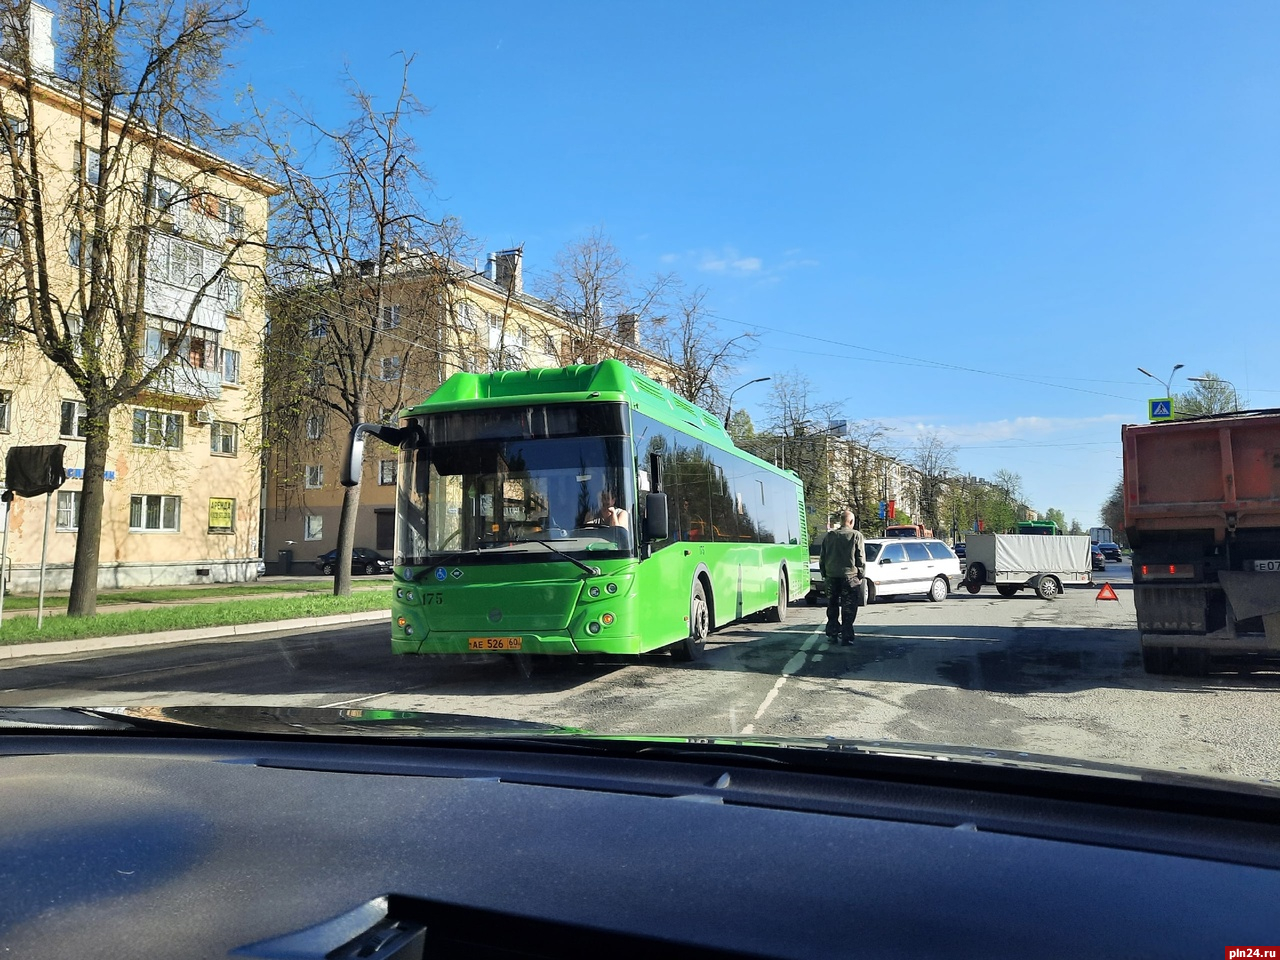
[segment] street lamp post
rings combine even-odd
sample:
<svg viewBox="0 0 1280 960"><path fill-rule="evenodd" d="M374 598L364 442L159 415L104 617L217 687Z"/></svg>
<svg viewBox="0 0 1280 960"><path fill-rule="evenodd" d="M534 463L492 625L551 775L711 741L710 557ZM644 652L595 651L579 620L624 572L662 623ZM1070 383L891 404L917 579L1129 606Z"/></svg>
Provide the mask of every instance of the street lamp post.
<svg viewBox="0 0 1280 960"><path fill-rule="evenodd" d="M1240 411L1240 406L1239 395L1235 386L1231 381L1216 377L1187 377L1188 382L1208 384L1222 383L1230 386L1233 392L1234 407L1234 411Z"/></svg>
<svg viewBox="0 0 1280 960"><path fill-rule="evenodd" d="M1164 382L1153 374L1141 367L1137 368L1139 372L1160 382L1165 388L1165 397L1168 398L1172 396L1171 387L1172 379L1177 370L1183 368L1183 363L1175 364L1168 380Z"/></svg>
<svg viewBox="0 0 1280 960"><path fill-rule="evenodd" d="M757 378L741 385L730 393L727 403L727 407L724 422L724 427L726 431L729 429L731 413L732 413L732 401L736 393L747 386L754 384L771 380L771 377L765 377Z"/></svg>

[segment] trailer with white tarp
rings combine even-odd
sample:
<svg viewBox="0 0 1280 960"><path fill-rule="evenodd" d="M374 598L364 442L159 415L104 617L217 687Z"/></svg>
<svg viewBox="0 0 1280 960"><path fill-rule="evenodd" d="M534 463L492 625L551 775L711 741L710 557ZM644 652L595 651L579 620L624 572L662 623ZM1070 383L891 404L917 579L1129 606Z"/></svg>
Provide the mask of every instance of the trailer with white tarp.
<svg viewBox="0 0 1280 960"><path fill-rule="evenodd" d="M1043 599L1053 599L1061 593L1065 584L1088 584L1092 582L1092 548L1089 536L1051 536L1020 534L969 534L966 538L966 568L964 582L971 593L977 593L985 583L994 585L1001 596L1012 596L1025 587L1032 589Z"/></svg>

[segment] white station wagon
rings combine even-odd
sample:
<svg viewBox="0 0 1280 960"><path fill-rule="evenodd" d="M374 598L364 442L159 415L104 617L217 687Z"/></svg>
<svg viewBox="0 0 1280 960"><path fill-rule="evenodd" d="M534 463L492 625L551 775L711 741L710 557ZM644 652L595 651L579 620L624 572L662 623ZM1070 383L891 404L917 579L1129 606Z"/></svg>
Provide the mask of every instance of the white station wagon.
<svg viewBox="0 0 1280 960"><path fill-rule="evenodd" d="M878 538L866 540L867 574L869 581L869 603L880 597L911 595L922 595L935 602L943 600L961 581L961 563L950 547L942 540L919 538Z"/></svg>

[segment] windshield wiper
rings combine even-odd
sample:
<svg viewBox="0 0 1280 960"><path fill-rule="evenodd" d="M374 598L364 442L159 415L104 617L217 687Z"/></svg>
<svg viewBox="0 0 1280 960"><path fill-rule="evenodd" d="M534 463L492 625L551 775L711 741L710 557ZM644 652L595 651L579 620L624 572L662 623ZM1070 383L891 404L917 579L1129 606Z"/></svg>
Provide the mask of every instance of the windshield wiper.
<svg viewBox="0 0 1280 960"><path fill-rule="evenodd" d="M574 564L584 571L589 576L598 576L601 572L599 568L590 566L579 560L567 554L555 547L549 542L545 540L522 540L515 541L518 542L539 543L560 557Z"/></svg>

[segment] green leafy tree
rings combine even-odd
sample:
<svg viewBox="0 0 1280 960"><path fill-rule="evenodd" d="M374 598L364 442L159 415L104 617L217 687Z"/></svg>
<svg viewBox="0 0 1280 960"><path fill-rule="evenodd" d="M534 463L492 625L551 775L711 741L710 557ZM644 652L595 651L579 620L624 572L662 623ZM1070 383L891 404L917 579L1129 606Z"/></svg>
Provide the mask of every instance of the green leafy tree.
<svg viewBox="0 0 1280 960"><path fill-rule="evenodd" d="M1236 390L1229 382L1221 379L1211 371L1206 371L1193 380L1192 389L1184 393L1175 394L1174 413L1179 416L1189 416L1208 415L1232 412L1240 408Z"/></svg>

